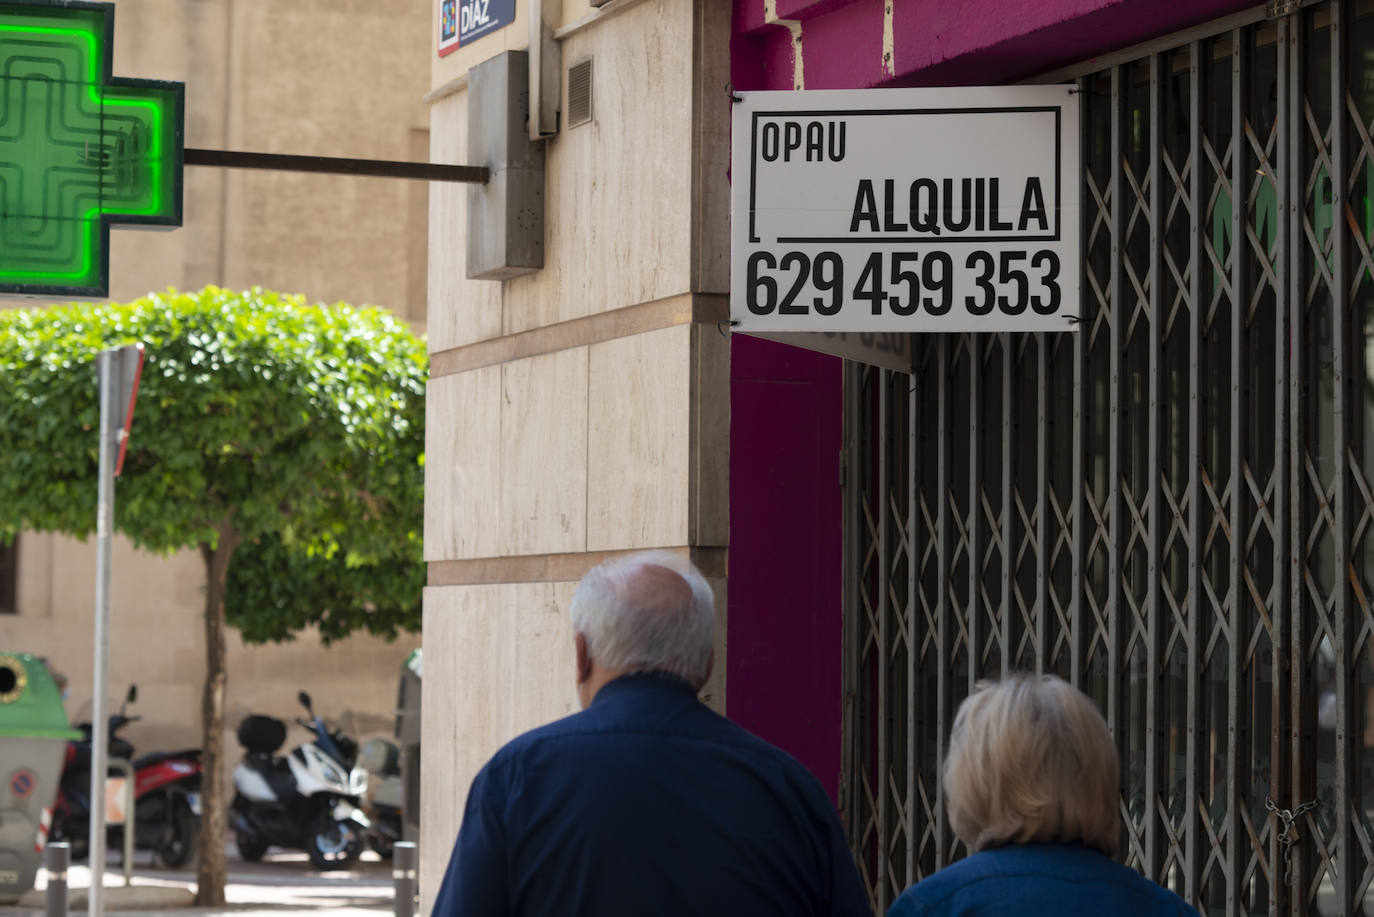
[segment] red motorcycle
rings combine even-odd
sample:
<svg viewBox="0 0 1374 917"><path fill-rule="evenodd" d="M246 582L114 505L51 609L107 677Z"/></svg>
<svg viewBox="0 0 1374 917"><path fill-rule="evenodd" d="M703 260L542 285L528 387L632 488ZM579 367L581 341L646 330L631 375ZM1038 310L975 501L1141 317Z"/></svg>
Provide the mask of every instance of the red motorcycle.
<svg viewBox="0 0 1374 917"><path fill-rule="evenodd" d="M134 759L134 747L117 734L124 726L141 718L126 715L127 705L137 699L136 686L131 686L119 713L109 718L108 756L132 761L134 772L134 847L152 850L171 869L185 865L194 853L201 812L200 796L202 772L199 749L154 753ZM69 842L73 861L88 858L92 751L92 726L88 723L78 724L84 738L69 743L55 807L50 840ZM124 824L107 827L107 844L110 849L122 849ZM109 777L123 776L121 770L109 769Z"/></svg>

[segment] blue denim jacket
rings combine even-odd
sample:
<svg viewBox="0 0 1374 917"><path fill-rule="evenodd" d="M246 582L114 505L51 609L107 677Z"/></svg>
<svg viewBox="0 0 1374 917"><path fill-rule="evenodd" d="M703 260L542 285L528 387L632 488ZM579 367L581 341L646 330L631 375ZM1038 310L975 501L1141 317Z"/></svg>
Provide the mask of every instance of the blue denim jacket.
<svg viewBox="0 0 1374 917"><path fill-rule="evenodd" d="M1031 844L984 850L937 872L906 890L888 910L888 917L1086 917L1199 917L1181 898L1095 850L1083 846L1056 844Z"/></svg>

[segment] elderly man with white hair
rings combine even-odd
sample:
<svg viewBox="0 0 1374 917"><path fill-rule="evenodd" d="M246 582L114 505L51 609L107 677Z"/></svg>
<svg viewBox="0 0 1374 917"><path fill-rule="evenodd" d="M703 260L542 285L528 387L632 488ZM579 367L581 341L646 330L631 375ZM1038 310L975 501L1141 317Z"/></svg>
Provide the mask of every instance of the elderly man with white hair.
<svg viewBox="0 0 1374 917"><path fill-rule="evenodd" d="M472 782L459 835L432 913L436 917L523 915L746 915L750 917L873 914L832 804L817 780L794 759L711 711L697 697L713 663L714 601L709 585L692 565L675 554L657 551L613 559L589 571L576 590L571 607L578 692L583 711L513 739L488 762Z"/></svg>

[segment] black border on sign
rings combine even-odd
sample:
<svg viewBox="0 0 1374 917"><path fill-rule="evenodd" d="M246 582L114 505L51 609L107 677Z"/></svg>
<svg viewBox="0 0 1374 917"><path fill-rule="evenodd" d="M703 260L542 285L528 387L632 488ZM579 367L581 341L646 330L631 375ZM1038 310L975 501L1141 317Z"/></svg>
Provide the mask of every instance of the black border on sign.
<svg viewBox="0 0 1374 917"><path fill-rule="evenodd" d="M752 114L749 207L749 243L761 243L755 224L758 151L758 120L764 117L792 117L963 114L1046 112L1054 114L1054 232L1049 235L976 236L949 237L924 235L915 237L883 236L797 237L777 237L776 243L875 244L932 244L1006 242L1060 242L1062 235L1062 186L1064 178L1062 164L1062 106L1014 106L963 108L877 109L810 109L757 111Z"/></svg>
<svg viewBox="0 0 1374 917"><path fill-rule="evenodd" d="M755 112L752 117L751 126L750 192L749 207L749 222L750 226L749 237L750 243L758 243L762 240L757 236L755 225L756 197L756 173L758 138L758 120L765 112Z"/></svg>

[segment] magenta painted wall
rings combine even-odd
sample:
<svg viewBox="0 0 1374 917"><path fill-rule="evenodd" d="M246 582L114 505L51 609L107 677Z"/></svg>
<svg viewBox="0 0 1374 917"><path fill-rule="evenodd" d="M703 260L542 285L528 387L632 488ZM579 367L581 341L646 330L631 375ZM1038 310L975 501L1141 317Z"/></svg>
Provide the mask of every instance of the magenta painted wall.
<svg viewBox="0 0 1374 917"><path fill-rule="evenodd" d="M1256 5L1254 0L955 0L947 3L930 0L776 0L777 18L801 22L804 76L806 89L865 88L883 85L894 86L995 84L1013 81L1064 66ZM735 0L732 46L732 80L739 89L791 89L793 74L792 36L787 28L765 22L765 0ZM884 66L883 15L885 2L893 5L891 66Z"/></svg>
<svg viewBox="0 0 1374 917"><path fill-rule="evenodd" d="M731 719L794 755L816 775L834 799L837 792L840 766L841 692L841 506L837 459L842 435L841 360L739 334L732 337L730 493L731 522L727 608L727 711Z"/></svg>

